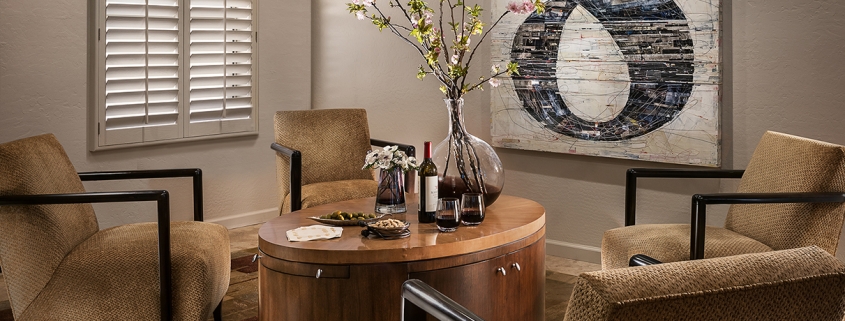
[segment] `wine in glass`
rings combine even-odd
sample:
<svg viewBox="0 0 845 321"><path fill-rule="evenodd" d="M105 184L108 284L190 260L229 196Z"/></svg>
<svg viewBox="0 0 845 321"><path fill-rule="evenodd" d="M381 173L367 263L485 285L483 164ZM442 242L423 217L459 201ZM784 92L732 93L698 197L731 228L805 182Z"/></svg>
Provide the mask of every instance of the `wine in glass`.
<svg viewBox="0 0 845 321"><path fill-rule="evenodd" d="M442 198L438 201L438 205L435 217L435 222L438 229L442 232L454 232L460 223L460 211L459 200L456 198Z"/></svg>
<svg viewBox="0 0 845 321"><path fill-rule="evenodd" d="M462 196L460 220L463 224L469 226L478 225L484 220L485 214L485 208L483 194L479 193L466 193Z"/></svg>

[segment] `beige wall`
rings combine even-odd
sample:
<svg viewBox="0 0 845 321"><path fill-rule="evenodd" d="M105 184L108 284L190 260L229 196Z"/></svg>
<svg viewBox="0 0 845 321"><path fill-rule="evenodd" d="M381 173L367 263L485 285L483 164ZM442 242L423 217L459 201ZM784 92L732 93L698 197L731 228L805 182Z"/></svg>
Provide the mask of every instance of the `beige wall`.
<svg viewBox="0 0 845 321"><path fill-rule="evenodd" d="M291 6L281 1L260 1L258 20L260 24L260 108L258 136L95 152L89 152L86 143L88 103L86 99L87 51L87 0L40 1L20 0L2 0L0 6L0 142L48 132L56 134L78 171L196 167L204 169L205 216L208 220L234 226L258 222L277 215L278 197L276 192L274 155L268 147L273 140L273 112L282 109L306 109L310 107L310 40L308 28L311 18L309 5ZM118 189L169 189L172 196L174 219L191 219L190 179L162 180L129 182L85 183L89 190ZM155 204L95 205L101 227L155 219Z"/></svg>
<svg viewBox="0 0 845 321"><path fill-rule="evenodd" d="M413 74L421 59L405 44L348 14L340 0L298 1L298 6L286 1L260 1L260 134L256 137L90 153L86 145L86 0L43 1L2 0L0 8L0 142L47 132L56 133L79 171L145 168L202 167L206 175L206 216L231 226L272 218L277 201L273 157L268 148L272 138L272 113L284 109L359 107L368 108L372 137L422 145L423 140L440 141L446 134L446 113L436 83L431 79L421 82ZM724 13L723 162L726 168L744 168L764 130L775 130L845 144L845 136L840 129L845 112L842 107L845 40L845 3L839 1L723 0ZM549 253L597 261L602 231L622 225L624 170L630 167L660 167L664 164L538 152L497 149L507 170L505 193L535 199L546 207ZM641 182L639 222L688 222L689 194L733 190L734 182L702 181L691 184L662 181ZM470 132L489 141L489 97L477 91L467 97L466 117ZM105 226L153 218L153 211L133 206L99 205L100 219ZM174 207L187 211L180 217L188 219L190 205L187 182L171 181L129 183L128 188L168 188L176 195ZM476 73L487 72L487 52L477 58ZM725 208L717 208L709 223L722 225ZM87 186L98 188L128 185L111 183Z"/></svg>

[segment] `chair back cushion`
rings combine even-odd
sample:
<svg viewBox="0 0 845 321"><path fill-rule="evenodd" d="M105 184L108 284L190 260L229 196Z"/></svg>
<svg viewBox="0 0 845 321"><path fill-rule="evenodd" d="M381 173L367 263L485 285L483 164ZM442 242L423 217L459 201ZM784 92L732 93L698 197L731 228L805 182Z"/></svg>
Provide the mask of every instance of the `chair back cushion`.
<svg viewBox="0 0 845 321"><path fill-rule="evenodd" d="M842 146L775 132L767 132L760 141L739 184L738 193L830 192L845 192L845 150ZM759 241L775 250L794 248L815 245L835 255L845 215L845 203L824 203L814 204L788 203L786 204L771 204L731 205L725 224L726 228Z"/></svg>
<svg viewBox="0 0 845 321"><path fill-rule="evenodd" d="M19 314L35 299L51 278L56 268L68 253L80 243L98 231L98 224L92 206L88 204L68 204L64 205L44 205L24 206L16 205L0 206L0 264L9 293L11 306L15 315ZM22 195L76 193L84 192L84 188L75 169L56 138L51 133L0 144L0 195Z"/></svg>
<svg viewBox="0 0 845 321"><path fill-rule="evenodd" d="M302 155L302 185L331 181L357 179L373 179L371 171L362 169L366 154L371 148L366 109L322 109L320 110L280 111L275 114L275 143L300 151ZM280 199L282 203L289 192L290 180L290 163L288 157L277 157L277 181L279 185Z"/></svg>
<svg viewBox="0 0 845 321"><path fill-rule="evenodd" d="M695 320L699 321L748 320L842 320L845 309L845 266L834 257L816 246L796 249L661 264L641 267L621 268L581 274L575 286L565 317L567 321L628 320Z"/></svg>

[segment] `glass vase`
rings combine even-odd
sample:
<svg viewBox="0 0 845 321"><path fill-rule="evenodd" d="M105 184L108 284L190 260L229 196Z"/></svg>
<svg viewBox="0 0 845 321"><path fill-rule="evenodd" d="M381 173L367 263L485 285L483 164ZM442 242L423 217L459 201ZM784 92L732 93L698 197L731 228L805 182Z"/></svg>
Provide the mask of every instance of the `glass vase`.
<svg viewBox="0 0 845 321"><path fill-rule="evenodd" d="M384 214L401 213L406 212L404 181L404 172L399 167L388 170L380 170L378 189L376 197L375 212Z"/></svg>
<svg viewBox="0 0 845 321"><path fill-rule="evenodd" d="M439 172L439 197L452 197L460 199L464 193L480 193L484 195L485 207L493 204L501 193L504 183L504 171L501 161L493 148L486 142L470 134L466 130L462 113L464 101L460 98L456 100L445 99L449 115L449 131L447 137L435 147L432 158Z"/></svg>

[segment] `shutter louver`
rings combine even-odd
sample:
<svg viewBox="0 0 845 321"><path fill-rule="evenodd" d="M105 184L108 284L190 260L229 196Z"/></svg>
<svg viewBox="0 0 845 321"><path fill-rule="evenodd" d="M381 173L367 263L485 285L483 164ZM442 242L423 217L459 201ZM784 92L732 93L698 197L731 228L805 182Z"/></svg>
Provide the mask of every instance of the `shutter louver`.
<svg viewBox="0 0 845 321"><path fill-rule="evenodd" d="M104 127L107 132L104 143L108 145L154 141L177 138L181 136L179 128L179 9L177 0L105 0L105 51L104 90L105 96Z"/></svg>
<svg viewBox="0 0 845 321"><path fill-rule="evenodd" d="M252 64L254 48L253 33L253 10L251 0L192 0L190 6L189 85L189 98L187 136L198 136L223 133L229 133L255 130L255 121L253 103L253 68Z"/></svg>

